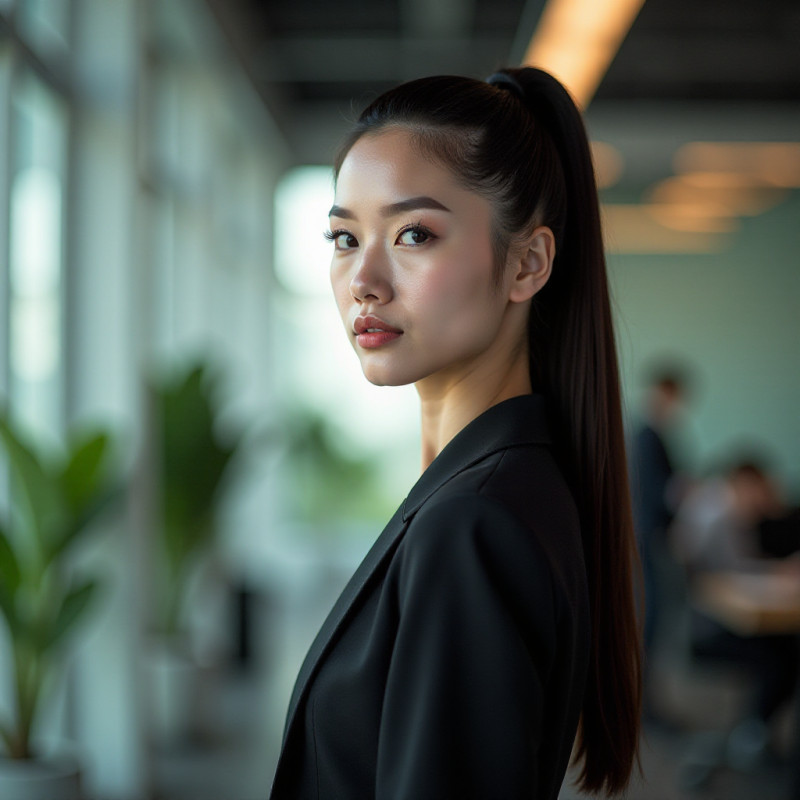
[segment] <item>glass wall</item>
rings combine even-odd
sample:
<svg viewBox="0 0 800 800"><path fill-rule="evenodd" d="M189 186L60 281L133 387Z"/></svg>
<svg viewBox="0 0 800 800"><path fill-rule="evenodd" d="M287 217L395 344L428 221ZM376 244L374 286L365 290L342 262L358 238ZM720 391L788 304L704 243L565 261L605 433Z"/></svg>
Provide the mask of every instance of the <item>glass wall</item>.
<svg viewBox="0 0 800 800"><path fill-rule="evenodd" d="M139 798L159 792L159 767L153 749L152 692L146 660L150 651L158 539L156 426L150 384L158 369L179 370L192 363L212 364L221 372L217 402L221 424L240 430L269 420L272 400L272 198L275 184L288 165L289 151L204 3L191 0L0 0L0 402L35 450L56 460L75 431L98 427L111 435L122 499L93 525L91 535L57 567L68 579L99 578L103 601L93 603L54 663L52 686L37 722L36 737L80 753L85 797ZM241 482L235 511L221 516L212 559L232 577L201 580L206 597L223 596L251 560L259 531L273 513L270 501ZM191 626L194 647L207 654L227 636L219 616L200 603ZM6 720L14 707L6 623L0 617L0 719ZM0 447L0 527L9 527L8 456Z"/></svg>
<svg viewBox="0 0 800 800"><path fill-rule="evenodd" d="M61 96L28 66L21 65L13 85L9 137L11 141L9 195L9 272L8 276L10 395L11 406L29 425L56 433L60 430L63 407L63 357L62 340L65 231L66 160L68 128L68 109Z"/></svg>

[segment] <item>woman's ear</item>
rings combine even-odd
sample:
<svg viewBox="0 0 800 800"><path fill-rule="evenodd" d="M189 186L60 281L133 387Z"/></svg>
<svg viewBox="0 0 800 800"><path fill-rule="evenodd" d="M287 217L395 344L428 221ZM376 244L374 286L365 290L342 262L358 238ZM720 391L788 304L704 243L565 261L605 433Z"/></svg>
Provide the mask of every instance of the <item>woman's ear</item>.
<svg viewBox="0 0 800 800"><path fill-rule="evenodd" d="M519 303L528 300L543 288L550 276L556 249L554 234L549 227L539 226L513 252L513 261L509 269L510 284L509 289L509 301Z"/></svg>

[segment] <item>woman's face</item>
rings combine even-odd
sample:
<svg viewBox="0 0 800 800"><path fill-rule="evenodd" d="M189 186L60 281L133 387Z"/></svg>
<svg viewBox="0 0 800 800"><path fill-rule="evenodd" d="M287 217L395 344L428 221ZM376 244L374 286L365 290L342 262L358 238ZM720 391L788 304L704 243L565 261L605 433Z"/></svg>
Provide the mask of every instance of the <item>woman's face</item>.
<svg viewBox="0 0 800 800"><path fill-rule="evenodd" d="M412 145L410 134L401 128L363 136L347 154L339 174L330 223L335 248L331 268L331 281L342 320L368 380L377 385L400 385L428 380L457 381L478 366L481 359L487 359L505 321L509 300L507 292L493 281L493 259L491 233L491 208L488 201L458 184L449 170L423 157Z"/></svg>

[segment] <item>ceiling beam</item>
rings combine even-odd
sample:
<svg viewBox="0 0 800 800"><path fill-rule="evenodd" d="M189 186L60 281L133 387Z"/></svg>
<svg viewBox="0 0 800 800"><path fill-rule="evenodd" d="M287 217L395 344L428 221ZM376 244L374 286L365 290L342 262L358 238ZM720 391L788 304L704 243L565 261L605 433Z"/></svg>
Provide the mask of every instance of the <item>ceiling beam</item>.
<svg viewBox="0 0 800 800"><path fill-rule="evenodd" d="M400 0L400 18L403 34L411 38L432 39L459 37L467 37L472 27L475 8L475 0L424 0Z"/></svg>
<svg viewBox="0 0 800 800"><path fill-rule="evenodd" d="M331 38L309 37L286 38L271 41L262 48L256 60L256 71L259 78L271 82L349 82L356 83L380 81L398 82L428 74L454 73L471 75L504 64L508 58L509 40L503 36L433 38L376 36L364 36Z"/></svg>

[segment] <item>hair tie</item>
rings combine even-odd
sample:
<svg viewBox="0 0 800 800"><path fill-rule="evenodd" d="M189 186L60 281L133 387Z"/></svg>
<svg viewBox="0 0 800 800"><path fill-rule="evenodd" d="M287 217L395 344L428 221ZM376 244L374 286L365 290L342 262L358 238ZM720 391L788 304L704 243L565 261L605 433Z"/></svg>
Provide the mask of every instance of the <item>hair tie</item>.
<svg viewBox="0 0 800 800"><path fill-rule="evenodd" d="M525 95L522 85L512 76L503 72L496 72L486 79L487 83L503 90L508 91L515 95L518 99L523 100Z"/></svg>

